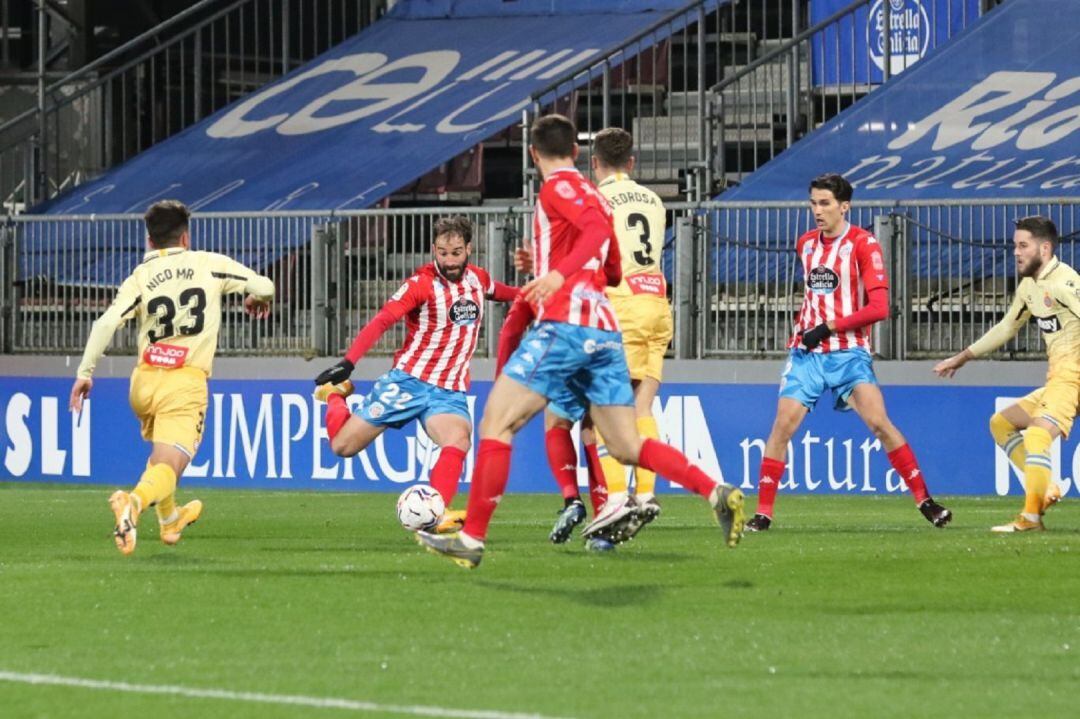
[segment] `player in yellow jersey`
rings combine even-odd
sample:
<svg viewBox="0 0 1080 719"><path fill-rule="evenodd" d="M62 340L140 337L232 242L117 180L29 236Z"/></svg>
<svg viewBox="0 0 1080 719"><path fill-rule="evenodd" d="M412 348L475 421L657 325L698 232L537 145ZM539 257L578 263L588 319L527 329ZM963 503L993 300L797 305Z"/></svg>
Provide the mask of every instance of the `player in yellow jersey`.
<svg viewBox="0 0 1080 719"><path fill-rule="evenodd" d="M995 441L1024 474L1025 496L1024 509L1014 521L991 528L995 532L1012 533L1045 529L1041 518L1046 509L1060 498L1060 490L1051 480L1051 445L1055 438L1069 435L1080 400L1080 275L1056 257L1058 234L1055 224L1047 217L1033 216L1018 220L1014 237L1014 254L1021 279L1013 302L1004 318L968 348L936 365L934 371L941 377L952 377L966 362L992 352L1013 338L1024 324L1034 318L1043 335L1049 362L1046 385L990 418L990 430Z"/></svg>
<svg viewBox="0 0 1080 719"><path fill-rule="evenodd" d="M70 396L70 410L78 412L91 390L93 370L117 330L128 318L139 318L139 360L131 378L129 400L140 422L143 438L153 443L147 465L133 492L115 491L109 500L115 519L114 539L119 550L126 556L134 551L139 513L155 504L163 543L177 544L185 527L199 518L203 504L197 500L177 508L175 501L176 482L194 455L202 434L207 403L207 382L216 349L223 294L248 293L243 306L250 316L265 319L275 289L272 280L221 254L190 250L189 211L181 202L168 200L155 203L145 214L149 252L121 286L112 304L93 325Z"/></svg>
<svg viewBox="0 0 1080 719"><path fill-rule="evenodd" d="M612 208L614 226L622 263L622 281L606 291L617 315L634 393L637 428L643 438L659 439L659 431L651 408L661 382L664 355L673 335L673 322L660 262L666 227L666 212L661 200L654 192L631 179L634 164L632 135L621 128L605 128L594 137L591 163L597 186ZM660 514L660 506L655 497L655 473L637 466L635 472L635 496L629 496L625 468L607 453L599 434L596 439L608 497L603 509L583 531L585 539L607 536L616 541L625 541ZM588 429L583 429L583 442L588 443Z"/></svg>

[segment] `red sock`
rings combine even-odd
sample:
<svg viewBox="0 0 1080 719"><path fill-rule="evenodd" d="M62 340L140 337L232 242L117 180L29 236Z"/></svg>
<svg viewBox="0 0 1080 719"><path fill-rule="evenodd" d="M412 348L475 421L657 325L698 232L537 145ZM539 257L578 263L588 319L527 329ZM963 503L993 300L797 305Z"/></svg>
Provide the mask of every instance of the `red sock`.
<svg viewBox="0 0 1080 719"><path fill-rule="evenodd" d="M445 505L449 507L458 489L461 472L466 458L466 452L456 447L448 446L441 448L439 457L432 469L430 475L430 484L432 488L438 491L443 498Z"/></svg>
<svg viewBox="0 0 1080 719"><path fill-rule="evenodd" d="M638 464L642 467L662 476L707 499L718 484L696 466L689 462L686 456L673 447L653 439L645 438L641 447Z"/></svg>
<svg viewBox="0 0 1080 719"><path fill-rule="evenodd" d="M327 400L326 425L329 439L333 439L348 419L350 414L344 398L340 395L334 394L330 394Z"/></svg>
<svg viewBox="0 0 1080 719"><path fill-rule="evenodd" d="M920 504L929 497L928 491L920 468L914 454L909 445L905 444L887 454L890 463L911 492L916 504Z"/></svg>
<svg viewBox="0 0 1080 719"><path fill-rule="evenodd" d="M779 485L785 470L785 463L779 460L763 457L760 465L758 487L758 502L756 513L772 518L774 510L774 505Z"/></svg>
<svg viewBox="0 0 1080 719"><path fill-rule="evenodd" d="M463 532L479 540L485 540L489 523L506 487L509 475L511 452L511 445L493 439L482 439L478 447L476 465L474 471Z"/></svg>
<svg viewBox="0 0 1080 719"><path fill-rule="evenodd" d="M590 498L593 509L594 515L598 514L606 501L608 496L606 481L598 453L596 443L584 445L587 459Z"/></svg>
<svg viewBox="0 0 1080 719"><path fill-rule="evenodd" d="M566 499L579 496L579 490L577 484L577 471L578 455L569 429L559 426L547 430L545 436L546 453L550 469L560 489L562 496Z"/></svg>

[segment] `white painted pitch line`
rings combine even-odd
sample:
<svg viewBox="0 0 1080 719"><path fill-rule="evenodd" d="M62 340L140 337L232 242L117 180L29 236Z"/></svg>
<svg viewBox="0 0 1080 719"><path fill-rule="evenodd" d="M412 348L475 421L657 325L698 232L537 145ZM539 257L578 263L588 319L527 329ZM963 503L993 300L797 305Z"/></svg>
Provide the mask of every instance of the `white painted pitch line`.
<svg viewBox="0 0 1080 719"><path fill-rule="evenodd" d="M148 685L45 674L24 673L0 671L0 681L23 684L60 686L130 693L168 695L196 698L344 710L362 712L378 712L411 716L440 717L459 719L559 719L545 715L485 710L455 709L435 706L382 704L373 702L336 698L273 694L187 687L170 685Z"/></svg>

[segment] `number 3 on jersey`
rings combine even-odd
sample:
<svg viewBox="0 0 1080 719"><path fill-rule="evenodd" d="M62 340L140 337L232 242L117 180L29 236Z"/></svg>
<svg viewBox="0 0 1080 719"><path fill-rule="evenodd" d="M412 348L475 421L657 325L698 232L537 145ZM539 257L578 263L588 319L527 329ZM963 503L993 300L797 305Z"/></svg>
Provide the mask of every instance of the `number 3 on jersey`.
<svg viewBox="0 0 1080 719"><path fill-rule="evenodd" d="M166 296L159 296L150 300L147 305L147 313L158 317L157 327L149 331L148 336L150 343L155 343L176 335L178 330L174 327L177 309L171 298ZM197 335L203 331L205 320L204 312L207 302L204 290L200 288L189 288L181 293L178 298L181 307L187 310L191 319L190 323L180 326L178 333L183 336Z"/></svg>
<svg viewBox="0 0 1080 719"><path fill-rule="evenodd" d="M640 266L646 266L653 263L653 250L650 240L650 236L651 232L648 220L644 214L638 213L632 213L626 218L627 229L638 232L640 241L642 245L641 249L637 250L632 254L634 259Z"/></svg>

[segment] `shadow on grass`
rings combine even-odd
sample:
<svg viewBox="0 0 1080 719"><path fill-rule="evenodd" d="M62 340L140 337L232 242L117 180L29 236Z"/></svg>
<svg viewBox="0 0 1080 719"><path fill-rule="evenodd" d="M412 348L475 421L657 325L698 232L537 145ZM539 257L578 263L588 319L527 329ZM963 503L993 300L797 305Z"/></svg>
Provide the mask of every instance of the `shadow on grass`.
<svg viewBox="0 0 1080 719"><path fill-rule="evenodd" d="M621 584L596 587L566 588L484 580L477 580L474 584L488 589L526 595L533 598L547 596L562 599L585 606L611 608L618 607L647 605L660 601L668 590L680 588L676 585L663 586L640 584Z"/></svg>

